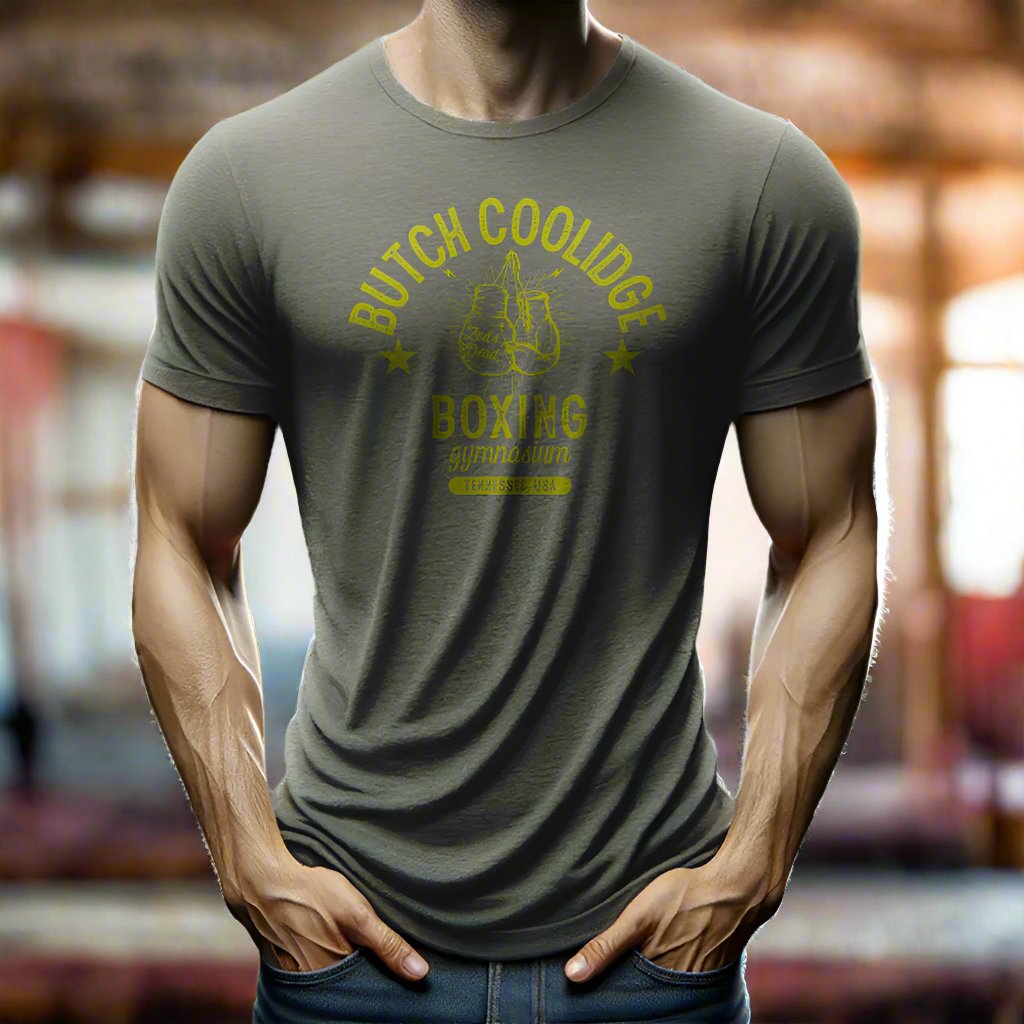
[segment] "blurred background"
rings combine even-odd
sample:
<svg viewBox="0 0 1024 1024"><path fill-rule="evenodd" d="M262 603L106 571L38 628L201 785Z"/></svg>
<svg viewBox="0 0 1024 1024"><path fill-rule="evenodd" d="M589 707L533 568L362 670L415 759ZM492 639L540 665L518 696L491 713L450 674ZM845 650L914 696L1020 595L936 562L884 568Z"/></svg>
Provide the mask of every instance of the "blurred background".
<svg viewBox="0 0 1024 1024"><path fill-rule="evenodd" d="M1019 1024L1024 1020L1024 1L1010 0L592 0L593 14L733 96L789 118L827 151L851 187L862 217L862 319L886 414L893 531L880 655L851 739L807 838L782 909L751 943L748 973L755 1022ZM0 825L0 1022L247 1022L258 960L248 938L222 907L191 812L149 711L130 637L130 463L137 377L155 313L152 249L167 184L189 148L214 122L282 92L415 16L419 4L287 0L0 0ZM708 679L708 715L730 787L736 782L750 635L766 567L767 538L753 513L730 436L712 511L706 605L699 646ZM244 541L247 582L262 651L271 780L280 778L282 742L311 629L311 580L289 470L278 438L264 498Z"/></svg>

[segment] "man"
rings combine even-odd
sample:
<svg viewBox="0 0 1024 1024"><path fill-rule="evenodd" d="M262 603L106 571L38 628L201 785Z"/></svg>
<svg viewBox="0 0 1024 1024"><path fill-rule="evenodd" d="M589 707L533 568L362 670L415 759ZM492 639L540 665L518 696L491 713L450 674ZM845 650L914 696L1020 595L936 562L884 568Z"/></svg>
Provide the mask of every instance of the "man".
<svg viewBox="0 0 1024 1024"><path fill-rule="evenodd" d="M844 744L870 667L877 610L874 399L860 323L858 218L848 189L824 153L790 122L727 97L571 3L426 0L419 17L282 95L215 125L186 156L168 193L157 242L158 315L141 374L136 467L138 526L132 622L144 682L208 845L227 904L261 951L256 1021L749 1021L744 965L748 939L778 908L796 853ZM741 785L734 797L723 783L703 716L704 681L694 645L700 615L711 493L729 424L735 423L752 501L772 540L767 579L754 637ZM276 429L287 446L316 584L315 626L287 739L285 778L271 795L264 774L260 665L243 583L240 539L258 501Z"/></svg>

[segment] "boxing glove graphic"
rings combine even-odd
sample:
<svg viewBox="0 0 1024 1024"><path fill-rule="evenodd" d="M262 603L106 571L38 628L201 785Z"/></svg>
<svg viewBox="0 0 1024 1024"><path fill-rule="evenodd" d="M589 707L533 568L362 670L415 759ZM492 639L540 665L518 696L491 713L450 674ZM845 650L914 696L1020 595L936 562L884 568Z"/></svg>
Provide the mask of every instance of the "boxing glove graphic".
<svg viewBox="0 0 1024 1024"><path fill-rule="evenodd" d="M550 295L542 290L526 288L522 280L520 258L514 250L510 250L494 283L476 286L471 310L463 326L459 339L460 353L464 363L475 372L491 376L500 375L514 371L524 375L539 375L549 370L557 363L560 349L560 335L550 309ZM516 322L512 322L509 315L510 287L516 298Z"/></svg>
<svg viewBox="0 0 1024 1024"><path fill-rule="evenodd" d="M516 371L525 375L539 375L551 369L558 360L560 339L558 330L550 311L550 296L546 292L536 289L527 289L521 279L521 264L517 253L510 251L506 259L514 287L518 312L513 340L513 364ZM540 317L536 314L540 306Z"/></svg>
<svg viewBox="0 0 1024 1024"><path fill-rule="evenodd" d="M548 293L538 290L529 290L522 293L526 308L529 312L528 320L521 316L515 325L515 337L513 343L513 368L524 375L539 375L551 369L558 361L560 349L560 335L550 311L550 298ZM541 317L536 317L537 306L541 308ZM524 308L521 300L520 309Z"/></svg>
<svg viewBox="0 0 1024 1024"><path fill-rule="evenodd" d="M458 339L460 355L464 364L472 371L487 376L499 376L510 372L512 368L511 346L515 333L515 328L508 315L509 295L505 285L509 262L507 257L505 263L494 284L475 285L471 309L464 323Z"/></svg>

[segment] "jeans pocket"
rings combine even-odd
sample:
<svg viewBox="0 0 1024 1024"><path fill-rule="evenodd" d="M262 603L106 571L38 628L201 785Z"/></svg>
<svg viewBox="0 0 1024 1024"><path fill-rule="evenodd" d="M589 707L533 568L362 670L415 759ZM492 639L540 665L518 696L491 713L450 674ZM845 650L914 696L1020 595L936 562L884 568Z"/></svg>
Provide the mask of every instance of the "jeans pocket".
<svg viewBox="0 0 1024 1024"><path fill-rule="evenodd" d="M742 955L719 967L701 971L686 971L669 968L657 963L640 952L639 947L633 947L630 951L630 962L635 969L653 978L673 984L690 985L724 985L730 982L737 970L739 970L743 959Z"/></svg>
<svg viewBox="0 0 1024 1024"><path fill-rule="evenodd" d="M291 985L314 985L326 983L364 962L364 950L357 946L340 960L325 967L307 971L290 971L273 964L261 957L260 962L261 971L276 982Z"/></svg>

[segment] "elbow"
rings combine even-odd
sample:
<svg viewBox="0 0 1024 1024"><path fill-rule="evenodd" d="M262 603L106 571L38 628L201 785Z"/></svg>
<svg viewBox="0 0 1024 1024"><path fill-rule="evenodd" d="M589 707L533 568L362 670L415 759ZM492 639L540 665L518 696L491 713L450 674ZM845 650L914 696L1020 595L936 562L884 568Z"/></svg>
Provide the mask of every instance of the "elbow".
<svg viewBox="0 0 1024 1024"><path fill-rule="evenodd" d="M132 575L129 608L129 624L135 653L141 668L148 652L159 646L159 638L166 632L173 617L169 612L171 607L180 600L174 578L179 559L175 557L177 549L164 532L150 524L140 529Z"/></svg>
<svg viewBox="0 0 1024 1024"><path fill-rule="evenodd" d="M851 606L863 610L863 627L866 651L870 652L873 648L880 611L884 606L883 582L884 578L884 565L881 556L883 546L880 541L879 520L873 502L858 520L857 525L847 536L848 557L843 562L848 566L847 585L851 598Z"/></svg>
<svg viewBox="0 0 1024 1024"><path fill-rule="evenodd" d="M138 571L138 564L133 581L130 603L130 627L135 655L139 668L143 667L147 651L151 648L150 638L152 637L157 617L154 613L152 594L148 593L145 574Z"/></svg>

